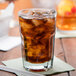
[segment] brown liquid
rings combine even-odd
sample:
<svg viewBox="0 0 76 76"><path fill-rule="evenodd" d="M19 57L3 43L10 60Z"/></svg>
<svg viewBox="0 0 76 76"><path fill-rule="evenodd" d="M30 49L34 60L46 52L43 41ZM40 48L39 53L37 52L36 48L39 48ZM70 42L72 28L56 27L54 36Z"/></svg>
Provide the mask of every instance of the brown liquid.
<svg viewBox="0 0 76 76"><path fill-rule="evenodd" d="M19 16L19 20L21 29L21 34L23 42L22 41L22 46L23 56L26 60L27 61L31 63L43 63L47 61L51 60L53 51L53 41L54 43L53 39L54 41L55 27L55 19L54 18L50 19L52 18L44 19L27 19L20 17Z"/></svg>

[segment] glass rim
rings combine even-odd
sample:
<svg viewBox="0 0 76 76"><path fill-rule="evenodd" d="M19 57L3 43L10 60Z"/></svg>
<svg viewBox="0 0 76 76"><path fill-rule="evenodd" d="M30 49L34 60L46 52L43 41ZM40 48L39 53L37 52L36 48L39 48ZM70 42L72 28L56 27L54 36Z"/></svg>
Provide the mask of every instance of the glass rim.
<svg viewBox="0 0 76 76"><path fill-rule="evenodd" d="M23 9L18 12L18 16L22 16L22 15L26 16L26 12L25 14L22 12L27 11L36 11L37 10L38 11L43 10L47 12L51 12L45 16L54 17L54 19L57 15L57 13L55 9L42 8L26 8L28 9ZM51 14L50 15L50 13L51 13ZM32 16L33 18L33 15Z"/></svg>

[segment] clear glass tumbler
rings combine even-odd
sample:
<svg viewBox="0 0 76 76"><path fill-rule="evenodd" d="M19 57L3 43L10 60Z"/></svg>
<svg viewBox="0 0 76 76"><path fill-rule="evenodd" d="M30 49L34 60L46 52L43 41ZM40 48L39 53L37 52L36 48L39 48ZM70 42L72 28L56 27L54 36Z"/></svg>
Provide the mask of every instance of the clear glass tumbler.
<svg viewBox="0 0 76 76"><path fill-rule="evenodd" d="M19 12L19 16L20 30L22 42L22 51L23 65L25 68L26 69L32 71L45 71L49 69L50 68L52 68L53 64L54 48L55 35L56 19L56 11L52 9L45 9L35 8L33 9L24 9L20 11Z"/></svg>

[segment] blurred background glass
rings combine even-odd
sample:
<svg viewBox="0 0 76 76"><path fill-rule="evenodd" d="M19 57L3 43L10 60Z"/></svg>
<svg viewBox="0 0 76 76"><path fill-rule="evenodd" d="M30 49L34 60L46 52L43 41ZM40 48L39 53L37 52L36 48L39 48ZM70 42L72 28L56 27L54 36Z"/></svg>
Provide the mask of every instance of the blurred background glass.
<svg viewBox="0 0 76 76"><path fill-rule="evenodd" d="M69 34L76 34L76 0L61 0L56 8L57 8L57 14L58 12L57 19L57 26L58 30L62 33Z"/></svg>

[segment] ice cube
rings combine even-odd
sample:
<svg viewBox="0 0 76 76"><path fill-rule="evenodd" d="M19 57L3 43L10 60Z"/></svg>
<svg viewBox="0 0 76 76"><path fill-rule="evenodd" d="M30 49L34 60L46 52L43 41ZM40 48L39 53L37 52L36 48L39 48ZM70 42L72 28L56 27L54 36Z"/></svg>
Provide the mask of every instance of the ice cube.
<svg viewBox="0 0 76 76"><path fill-rule="evenodd" d="M30 47L32 44L31 39L27 39L27 48L31 48Z"/></svg>
<svg viewBox="0 0 76 76"><path fill-rule="evenodd" d="M28 57L32 57L33 56L33 52L32 51L28 51L27 54Z"/></svg>
<svg viewBox="0 0 76 76"><path fill-rule="evenodd" d="M44 21L40 20L33 19L32 21L35 26L39 26L40 25L44 23L42 22Z"/></svg>
<svg viewBox="0 0 76 76"><path fill-rule="evenodd" d="M18 20L20 20L21 32L26 36L27 35L31 35L29 34L33 32L31 31L34 26L33 25L30 19L25 19L21 18Z"/></svg>
<svg viewBox="0 0 76 76"><path fill-rule="evenodd" d="M47 20L47 24L48 22L50 26L55 26L55 18L51 18L53 19L50 18L48 19Z"/></svg>
<svg viewBox="0 0 76 76"><path fill-rule="evenodd" d="M35 31L39 34L43 34L43 31L44 33L46 29L44 25L42 25L38 26L36 29L35 27Z"/></svg>
<svg viewBox="0 0 76 76"><path fill-rule="evenodd" d="M48 20L47 18L48 23L54 23L55 25L55 19L48 18Z"/></svg>
<svg viewBox="0 0 76 76"><path fill-rule="evenodd" d="M44 45L46 46L47 44L48 41L49 43L49 38L46 38L44 37L40 39L40 42Z"/></svg>
<svg viewBox="0 0 76 76"><path fill-rule="evenodd" d="M40 56L41 54L41 50L45 48L45 46L41 45L37 44L39 45L31 46L33 47L29 48L30 52L32 52L32 53L36 58L36 56Z"/></svg>

